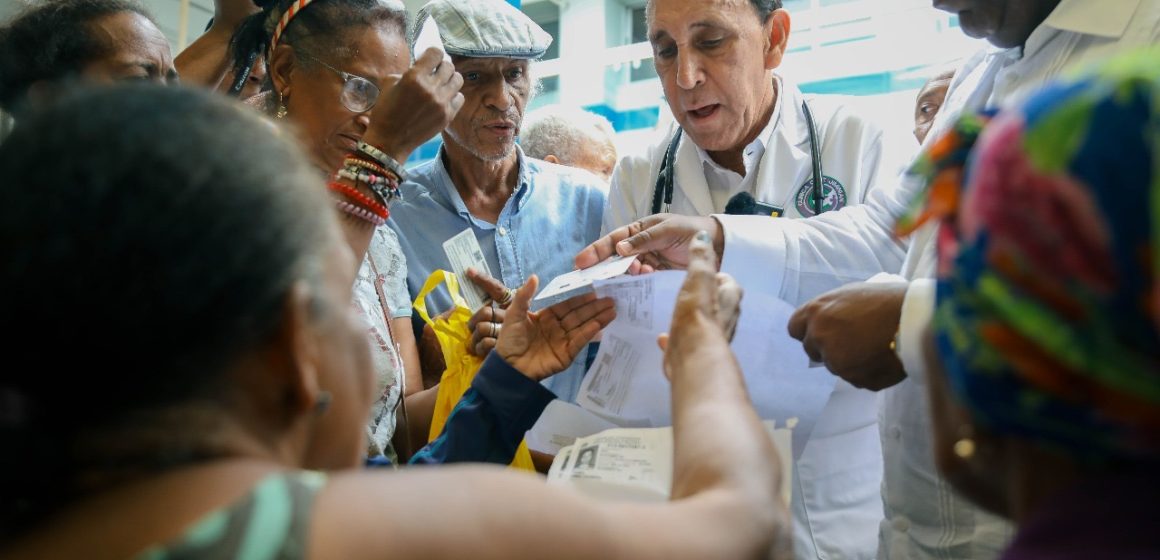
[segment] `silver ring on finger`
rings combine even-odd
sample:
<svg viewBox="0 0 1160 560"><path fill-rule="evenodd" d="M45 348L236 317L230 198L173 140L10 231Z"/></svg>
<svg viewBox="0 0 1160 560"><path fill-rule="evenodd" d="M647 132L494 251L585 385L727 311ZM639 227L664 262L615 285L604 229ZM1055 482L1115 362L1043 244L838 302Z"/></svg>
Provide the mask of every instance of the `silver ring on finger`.
<svg viewBox="0 0 1160 560"><path fill-rule="evenodd" d="M491 337L493 338L497 338L498 336L498 325L492 321L491 326Z"/></svg>

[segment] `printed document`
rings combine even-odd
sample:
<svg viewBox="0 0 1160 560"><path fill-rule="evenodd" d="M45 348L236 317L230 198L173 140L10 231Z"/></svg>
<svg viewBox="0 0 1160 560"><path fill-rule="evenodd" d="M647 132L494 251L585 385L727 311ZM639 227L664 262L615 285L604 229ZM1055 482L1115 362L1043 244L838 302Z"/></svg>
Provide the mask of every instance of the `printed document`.
<svg viewBox="0 0 1160 560"><path fill-rule="evenodd" d="M643 421L654 427L671 426L671 400L669 383L662 371L663 355L656 342L658 335L669 330L677 295L685 276L684 271L663 271L639 276L625 276L594 282L595 291L601 297L611 297L616 301L617 317L603 332L599 351L581 386L577 404L618 425ZM765 294L747 291L742 299L740 316L732 347L742 371L748 392L760 417L784 426L793 419L793 458L799 457L833 388L837 378L823 368L812 367L799 342L788 335L787 326L794 309L790 304Z"/></svg>

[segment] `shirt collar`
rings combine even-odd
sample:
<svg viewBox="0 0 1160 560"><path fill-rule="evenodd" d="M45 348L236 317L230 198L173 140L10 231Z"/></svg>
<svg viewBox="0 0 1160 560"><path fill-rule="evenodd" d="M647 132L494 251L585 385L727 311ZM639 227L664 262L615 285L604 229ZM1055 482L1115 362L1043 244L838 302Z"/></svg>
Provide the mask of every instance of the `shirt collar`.
<svg viewBox="0 0 1160 560"><path fill-rule="evenodd" d="M1036 28L1028 38L1024 48L1008 49L1008 56L1015 59L1032 55L1046 47L1057 33L1062 32L1116 39L1121 39L1131 22L1132 17L1142 0L1121 0L1113 2L1095 2L1091 0L1062 0L1040 26Z"/></svg>
<svg viewBox="0 0 1160 560"><path fill-rule="evenodd" d="M1043 26L1065 31L1114 39L1121 38L1129 26L1133 15L1137 10L1141 0L1120 0L1109 2L1097 2L1090 0L1062 0L1044 22Z"/></svg>
<svg viewBox="0 0 1160 560"><path fill-rule="evenodd" d="M783 100L785 96L785 89L782 85L780 77L773 76L776 95L774 109L768 121L756 138L743 149L743 160L746 170L746 177L755 172L765 152L771 142L782 113ZM713 160L706 150L695 144L694 145L704 168L718 170L725 170Z"/></svg>
<svg viewBox="0 0 1160 560"><path fill-rule="evenodd" d="M442 145L434 163L438 166L438 174L439 179L436 183L443 196L451 205L458 215L466 219L474 220L453 182L445 164L446 150ZM532 173L527 159L520 146L516 144L514 148L517 154L518 175L516 189L501 215L509 211L518 212L523 209L530 197L530 191L532 187ZM515 206L511 206L514 200Z"/></svg>

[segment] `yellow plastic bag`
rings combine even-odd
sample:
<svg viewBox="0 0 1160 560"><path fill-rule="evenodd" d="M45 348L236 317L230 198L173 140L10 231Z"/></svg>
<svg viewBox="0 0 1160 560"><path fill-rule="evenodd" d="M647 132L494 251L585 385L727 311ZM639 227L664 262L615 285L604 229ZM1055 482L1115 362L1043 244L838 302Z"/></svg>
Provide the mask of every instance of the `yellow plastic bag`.
<svg viewBox="0 0 1160 560"><path fill-rule="evenodd" d="M429 434L428 441L437 439L453 409L470 386L483 360L470 352L471 334L468 324L473 314L460 294L459 285L456 274L441 270L436 270L429 276L414 302L414 307L426 323L432 327L440 344L446 367L441 377ZM446 284L454 303L454 308L448 317L432 319L427 312L426 297L441 284ZM510 467L535 472L526 442L521 441Z"/></svg>

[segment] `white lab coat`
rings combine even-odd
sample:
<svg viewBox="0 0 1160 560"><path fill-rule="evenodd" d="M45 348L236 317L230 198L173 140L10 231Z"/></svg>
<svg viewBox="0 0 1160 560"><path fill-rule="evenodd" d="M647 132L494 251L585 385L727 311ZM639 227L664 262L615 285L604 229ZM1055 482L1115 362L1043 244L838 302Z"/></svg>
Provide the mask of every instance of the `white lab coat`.
<svg viewBox="0 0 1160 560"><path fill-rule="evenodd" d="M886 467L883 488L886 517L881 527L880 560L968 559L983 560L996 557L1012 534L1009 524L977 508L956 493L934 470L921 338L933 309L934 289L929 277L934 273L933 229L920 230L904 247L893 235L893 225L917 192L918 184L896 181L873 190L865 204L805 221L764 220L754 217L720 216L726 243L721 265L725 272L739 271L748 282L761 281L790 302L805 303L819 287L837 287L856 278L858 271L878 269L912 280L902 311L898 348L909 379L883 392L879 423ZM1160 42L1160 3L1153 0L1118 0L1107 2L1063 0L1021 49L988 49L969 60L957 73L927 142L933 141L963 112L1007 105L1021 99L1048 80L1130 48Z"/></svg>
<svg viewBox="0 0 1160 560"><path fill-rule="evenodd" d="M877 396L838 380L830 399L824 407L801 457L796 461L791 509L795 520L795 551L797 558L848 559L875 557L878 527L883 515L880 494L882 463L876 420ZM838 96L810 97L809 104L818 128L824 175L841 184L846 205L862 204L873 185L882 183L882 174L893 176L898 167L895 158L884 157L883 131L845 108ZM759 164L754 196L757 200L785 209L785 218L804 217L796 199L813 174L808 126L802 108L803 95L797 87L780 78L774 118L778 119ZM650 214L654 187L662 160L676 128L674 124L643 154L623 156L614 173L603 224L605 232ZM690 215L710 215L725 210L714 206L697 148L687 134L682 137L676 156L673 201L669 212ZM769 282L750 280L741 282L745 290L761 290ZM831 190L826 190L827 208L839 197ZM768 221L789 221L782 218L756 217Z"/></svg>
<svg viewBox="0 0 1160 560"><path fill-rule="evenodd" d="M842 96L808 96L820 139L824 175L841 186L842 206L862 204L875 181L898 157L886 158L885 143L881 129L851 112L842 102ZM754 195L757 200L785 209L785 216L796 218L812 215L811 209L803 216L795 199L813 175L808 126L801 108L804 96L796 86L784 79L778 79L779 87L774 116L778 121L760 164ZM621 158L611 180L609 200L605 213L603 227L605 233L650 214L655 184L661 162L678 125L673 124L644 153L630 154ZM676 155L676 172L672 206L666 211L678 214L703 216L724 212L724 207L714 206L696 146L687 134L682 136ZM828 204L833 204L836 195L828 186L822 193L829 196Z"/></svg>

